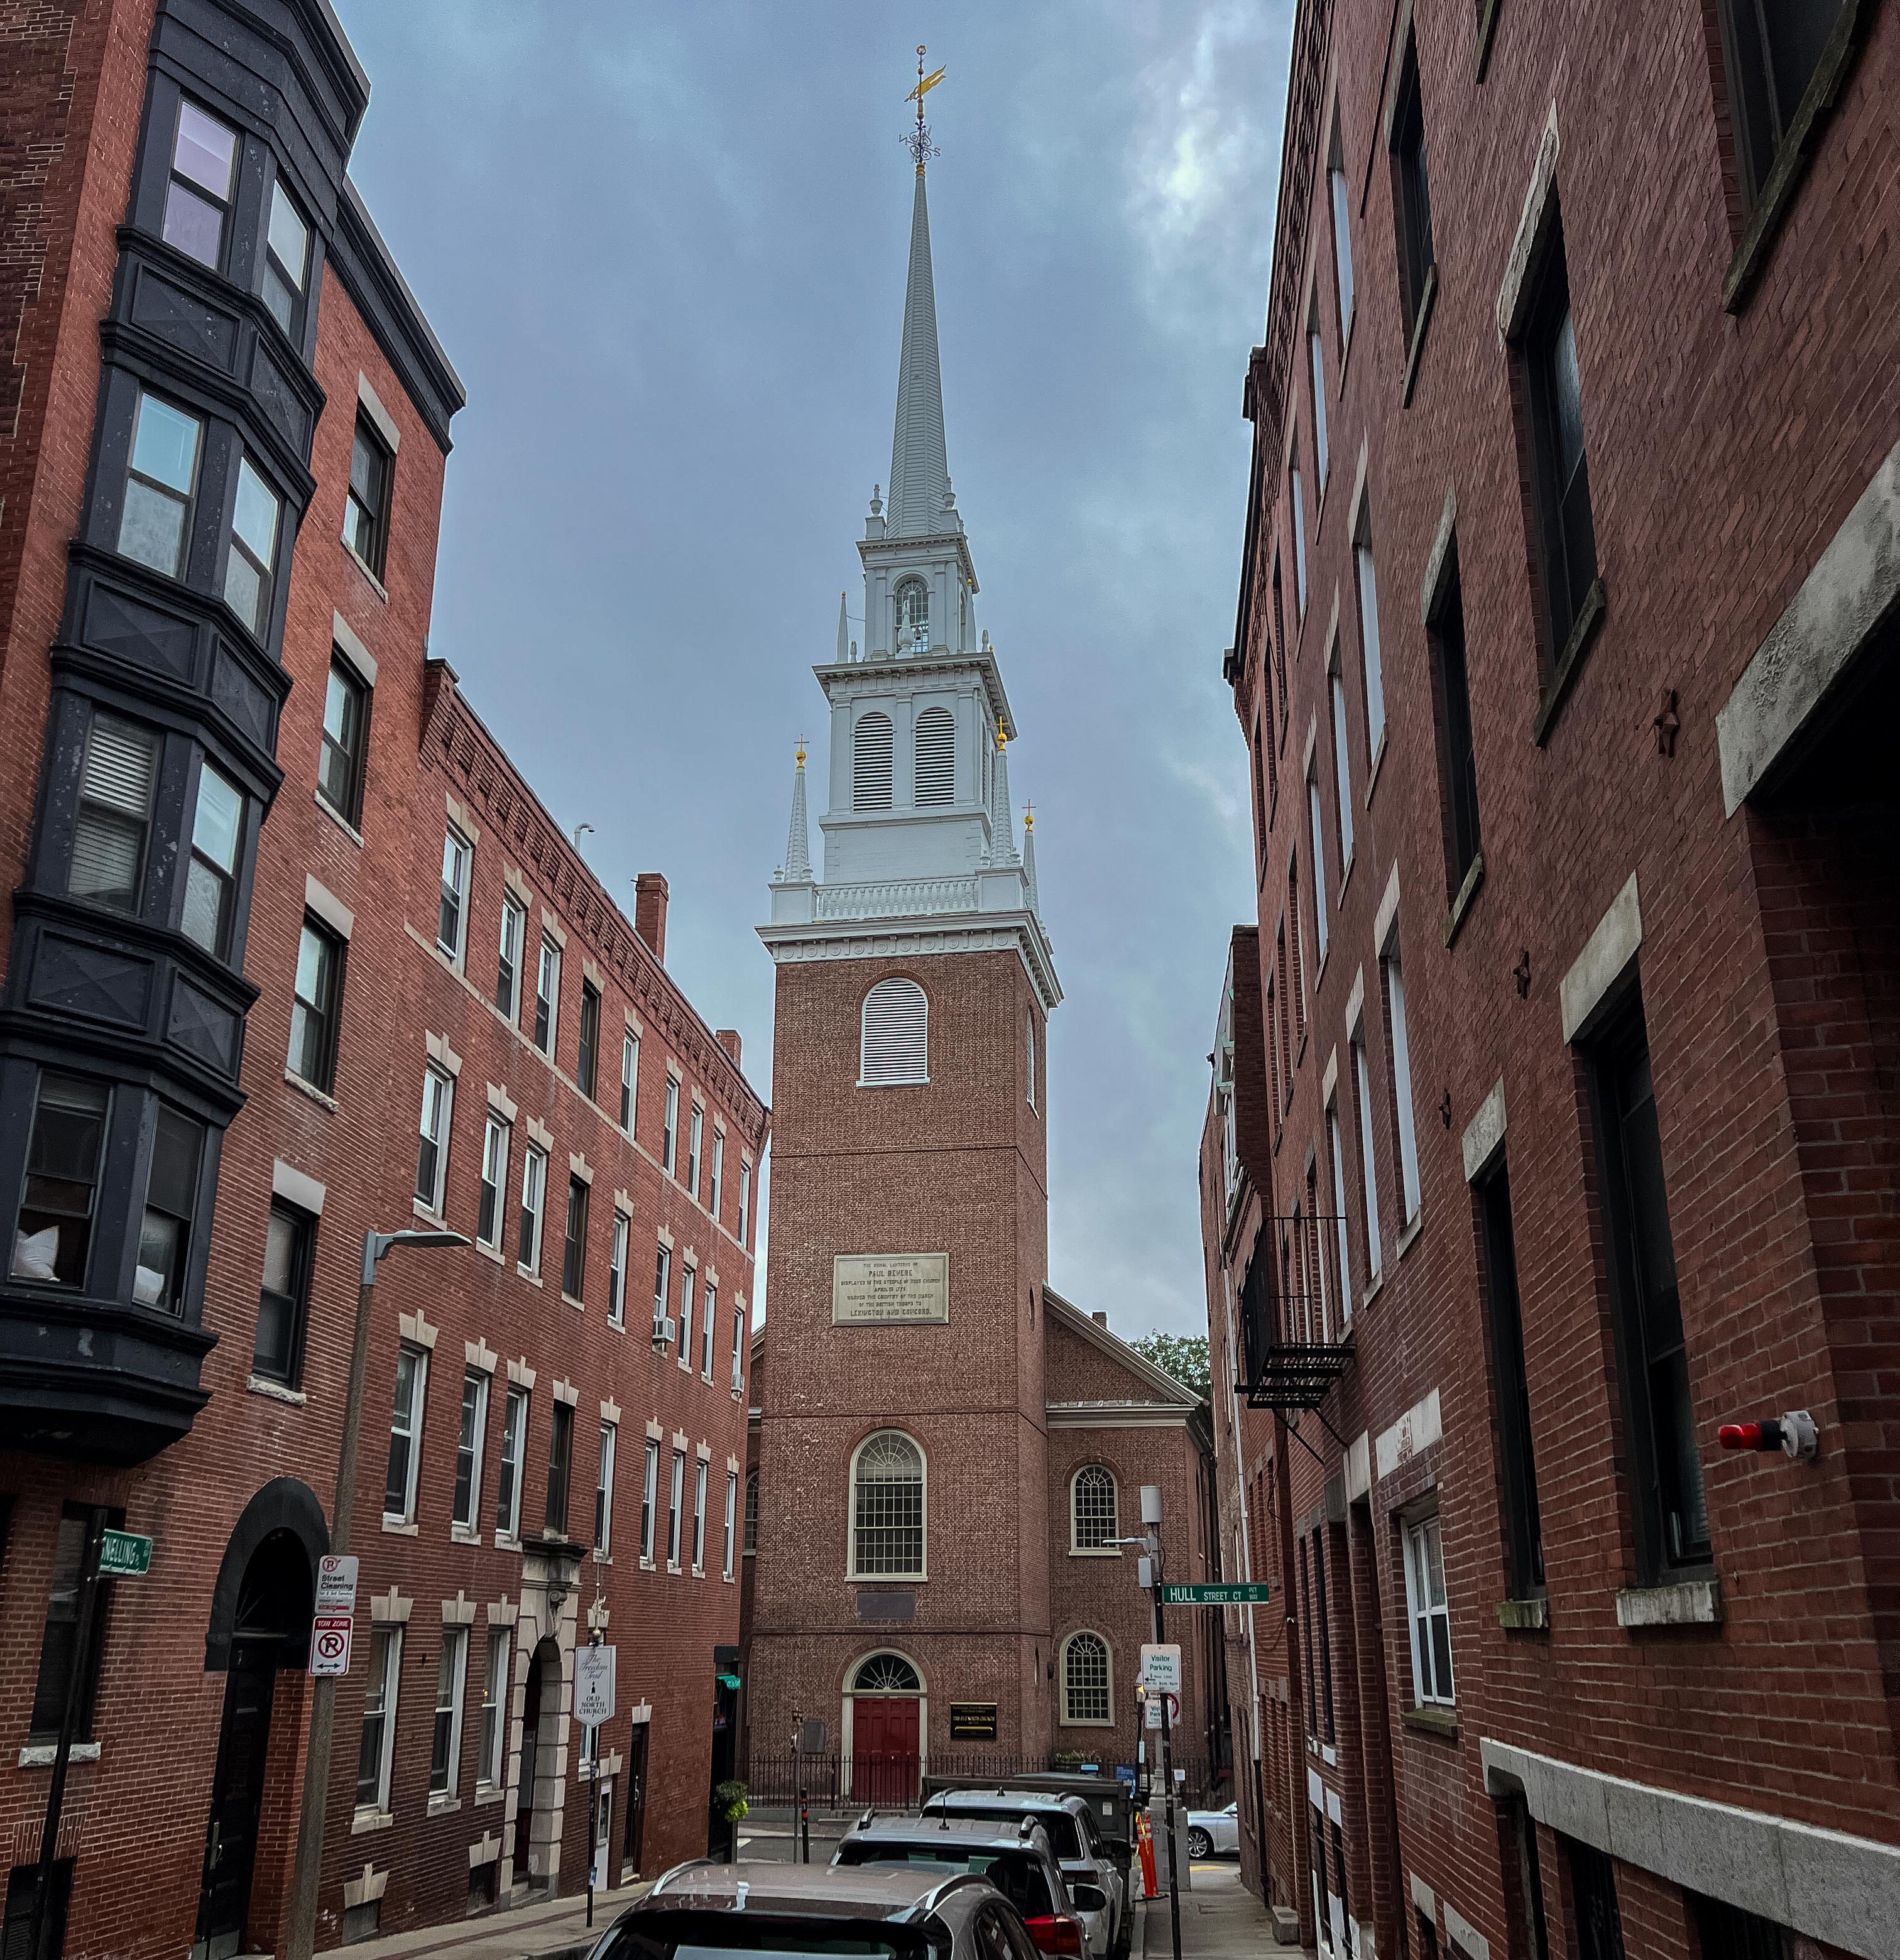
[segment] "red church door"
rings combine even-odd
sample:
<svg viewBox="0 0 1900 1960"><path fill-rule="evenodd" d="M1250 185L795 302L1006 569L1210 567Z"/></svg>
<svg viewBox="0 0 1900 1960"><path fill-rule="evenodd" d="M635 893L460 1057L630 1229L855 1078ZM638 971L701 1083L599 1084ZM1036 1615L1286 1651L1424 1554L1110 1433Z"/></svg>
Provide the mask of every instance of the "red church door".
<svg viewBox="0 0 1900 1960"><path fill-rule="evenodd" d="M913 1697L853 1697L852 1802L892 1806L909 1806L917 1799L919 1764L919 1701Z"/></svg>

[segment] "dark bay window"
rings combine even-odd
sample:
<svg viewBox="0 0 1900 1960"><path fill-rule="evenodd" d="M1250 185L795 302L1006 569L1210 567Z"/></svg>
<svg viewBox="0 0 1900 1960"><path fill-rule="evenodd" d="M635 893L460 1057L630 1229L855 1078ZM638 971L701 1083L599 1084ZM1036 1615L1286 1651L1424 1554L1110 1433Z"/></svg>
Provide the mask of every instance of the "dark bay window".
<svg viewBox="0 0 1900 1960"><path fill-rule="evenodd" d="M273 185L267 228L263 293L265 304L287 335L294 336L309 273L310 230L280 177Z"/></svg>
<svg viewBox="0 0 1900 1960"><path fill-rule="evenodd" d="M1408 342L1417 332L1435 260L1431 229L1427 153L1415 40L1408 35L1402 62L1391 128L1391 151L1403 323Z"/></svg>
<svg viewBox="0 0 1900 1960"><path fill-rule="evenodd" d="M339 1004L344 956L344 943L315 919L307 917L301 931L295 978L288 1066L292 1072L326 1093L334 1088Z"/></svg>
<svg viewBox="0 0 1900 1960"><path fill-rule="evenodd" d="M240 460L224 590L227 602L258 639L268 636L282 502L247 457Z"/></svg>
<svg viewBox="0 0 1900 1960"><path fill-rule="evenodd" d="M552 1411L549 1475L544 1517L546 1530L551 1535L565 1535L567 1529L574 1416L573 1405L557 1399Z"/></svg>
<svg viewBox="0 0 1900 1960"><path fill-rule="evenodd" d="M1682 1326L1647 1036L1639 999L1594 1046L1593 1055L1599 1173L1610 1268L1622 1398L1636 1493L1637 1554L1641 1582L1653 1584L1678 1569L1707 1566L1712 1554Z"/></svg>
<svg viewBox="0 0 1900 1960"><path fill-rule="evenodd" d="M1597 560L1584 438L1577 352L1560 217L1555 219L1537 294L1522 342L1551 662L1561 657L1597 574Z"/></svg>
<svg viewBox="0 0 1900 1960"><path fill-rule="evenodd" d="M570 1182L562 1272L562 1290L571 1298L581 1299L584 1281L585 1243L589 1191L586 1181L573 1176Z"/></svg>
<svg viewBox="0 0 1900 1960"><path fill-rule="evenodd" d="M306 1213L276 1202L270 1209L252 1371L259 1376L294 1387L300 1380L310 1293L315 1220Z"/></svg>
<svg viewBox="0 0 1900 1960"><path fill-rule="evenodd" d="M599 990L590 982L584 982L581 993L575 1080L583 1094L591 1099L594 1096L597 1084L601 997Z"/></svg>
<svg viewBox="0 0 1900 1960"><path fill-rule="evenodd" d="M31 1739L42 1742L57 1739L68 1698L75 1688L81 1577L91 1513L81 1505L66 1506L58 1526L30 1728ZM76 1683L78 1701L75 1740L94 1740L94 1717L110 1593L108 1587L99 1602L83 1674ZM117 1514L110 1513L113 1523L119 1522Z"/></svg>
<svg viewBox="0 0 1900 1960"><path fill-rule="evenodd" d="M1844 12L1844 0L1721 0L1719 9L1739 169L1746 202L1752 207L1762 196L1785 142L1793 129L1831 36Z"/></svg>
<svg viewBox="0 0 1900 1960"><path fill-rule="evenodd" d="M138 1304L182 1313L205 1137L205 1125L164 1104L158 1105L133 1286L133 1300Z"/></svg>
<svg viewBox="0 0 1900 1960"><path fill-rule="evenodd" d="M174 579L183 576L186 555L202 431L200 419L142 390L137 411L117 546L121 554Z"/></svg>
<svg viewBox="0 0 1900 1960"><path fill-rule="evenodd" d="M1438 725L1442 810L1449 896L1460 891L1481 846L1461 584L1455 555L1449 562L1427 627Z"/></svg>
<svg viewBox="0 0 1900 1960"><path fill-rule="evenodd" d="M1493 1379L1493 1408L1506 1538L1507 1581L1513 1599L1527 1599L1544 1589L1545 1569L1507 1169L1501 1163L1478 1188L1484 1258L1484 1276Z"/></svg>
<svg viewBox="0 0 1900 1960"><path fill-rule="evenodd" d="M180 100L174 133L163 228L164 240L215 270L222 269L226 226L233 201L237 149L236 132L189 100Z"/></svg>
<svg viewBox="0 0 1900 1960"><path fill-rule="evenodd" d="M201 765L181 922L183 931L206 951L222 959L228 953L244 826L244 795L208 761Z"/></svg>
<svg viewBox="0 0 1900 1960"><path fill-rule="evenodd" d="M141 904L161 747L156 731L99 711L94 715L82 767L68 881L70 896L123 912L137 912Z"/></svg>
<svg viewBox="0 0 1900 1960"><path fill-rule="evenodd" d="M27 1152L27 1172L11 1260L11 1276L75 1287L84 1286L110 1097L103 1084L44 1071L40 1076Z"/></svg>
<svg viewBox="0 0 1900 1960"><path fill-rule="evenodd" d="M367 418L359 412L355 429L344 534L345 541L369 571L380 580L385 568L393 461L390 450Z"/></svg>
<svg viewBox="0 0 1900 1960"><path fill-rule="evenodd" d="M364 794L370 689L361 676L341 658L333 657L329 667L323 721L318 787L325 800L352 826L360 826Z"/></svg>
<svg viewBox="0 0 1900 1960"><path fill-rule="evenodd" d="M552 1056L557 1029L558 1003L561 956L558 943L549 936L544 934L540 947L537 969L534 1032L534 1044L543 1054Z"/></svg>

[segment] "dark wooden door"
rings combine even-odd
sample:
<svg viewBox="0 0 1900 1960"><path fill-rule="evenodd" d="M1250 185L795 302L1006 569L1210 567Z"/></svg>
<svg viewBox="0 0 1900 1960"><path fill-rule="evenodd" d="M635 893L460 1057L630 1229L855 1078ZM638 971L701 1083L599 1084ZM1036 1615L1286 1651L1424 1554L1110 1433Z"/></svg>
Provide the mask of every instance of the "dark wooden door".
<svg viewBox="0 0 1900 1960"><path fill-rule="evenodd" d="M643 1850L644 1819L648 1771L648 1726L644 1723L632 1723L625 1761L622 1803L625 1815L622 1877L622 1882L640 1872Z"/></svg>
<svg viewBox="0 0 1900 1960"><path fill-rule="evenodd" d="M533 1881L530 1869L530 1854L538 1763L538 1737L542 1715L543 1656L538 1650L529 1664L524 1698L524 1710L518 1768L513 1856L514 1882L517 1885Z"/></svg>
<svg viewBox="0 0 1900 1960"><path fill-rule="evenodd" d="M852 1797L855 1803L907 1807L916 1799L919 1763L919 1701L913 1697L855 1697L853 1700Z"/></svg>
<svg viewBox="0 0 1900 1960"><path fill-rule="evenodd" d="M243 1948L253 1879L274 1686L277 1642L234 1642L231 1650L224 1708L208 1818L202 1883L198 1948L204 1960L222 1960Z"/></svg>

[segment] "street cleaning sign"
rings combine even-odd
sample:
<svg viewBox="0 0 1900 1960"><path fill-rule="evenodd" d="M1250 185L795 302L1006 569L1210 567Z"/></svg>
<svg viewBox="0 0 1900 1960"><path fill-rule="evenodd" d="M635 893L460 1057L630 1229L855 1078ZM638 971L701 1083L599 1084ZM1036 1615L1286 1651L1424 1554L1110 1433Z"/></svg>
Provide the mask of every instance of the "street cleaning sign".
<svg viewBox="0 0 1900 1960"><path fill-rule="evenodd" d="M1228 1583L1164 1583L1161 1590L1164 1605L1223 1606L1268 1604L1271 1589L1266 1581Z"/></svg>
<svg viewBox="0 0 1900 1960"><path fill-rule="evenodd" d="M152 1538L109 1528L103 1532L98 1571L102 1577L145 1576L149 1573L154 1545Z"/></svg>

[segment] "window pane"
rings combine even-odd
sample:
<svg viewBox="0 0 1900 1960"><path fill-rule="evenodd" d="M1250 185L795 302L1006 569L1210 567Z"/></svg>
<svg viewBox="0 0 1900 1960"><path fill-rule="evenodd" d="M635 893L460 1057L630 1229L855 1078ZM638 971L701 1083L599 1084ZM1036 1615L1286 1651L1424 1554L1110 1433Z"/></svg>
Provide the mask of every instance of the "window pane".
<svg viewBox="0 0 1900 1960"><path fill-rule="evenodd" d="M93 1208L108 1103L103 1086L48 1073L41 1077L27 1155L27 1174L11 1264L12 1277L79 1287L84 1284Z"/></svg>
<svg viewBox="0 0 1900 1960"><path fill-rule="evenodd" d="M165 240L202 263L216 269L221 259L223 213L220 208L175 179L168 186L162 232Z"/></svg>
<svg viewBox="0 0 1900 1960"><path fill-rule="evenodd" d="M300 292L304 288L307 264L309 231L280 180L274 184L267 235L269 247L292 285Z"/></svg>
<svg viewBox="0 0 1900 1960"><path fill-rule="evenodd" d="M1552 341L1550 358L1553 403L1557 432L1560 479L1566 484L1583 453L1580 382L1572 311L1567 306Z"/></svg>
<svg viewBox="0 0 1900 1960"><path fill-rule="evenodd" d="M204 1134L202 1125L161 1105L157 1122L133 1291L136 1304L175 1309L182 1305Z"/></svg>
<svg viewBox="0 0 1900 1960"><path fill-rule="evenodd" d="M234 530L267 571L274 564L279 501L247 458L241 460L234 517Z"/></svg>
<svg viewBox="0 0 1900 1960"><path fill-rule="evenodd" d="M234 544L228 557L224 595L233 610L254 632L261 633L260 616L265 607L264 584L256 567Z"/></svg>
<svg viewBox="0 0 1900 1960"><path fill-rule="evenodd" d="M193 838L193 848L225 872L235 871L243 807L243 794L216 769L207 764L202 768Z"/></svg>
<svg viewBox="0 0 1900 1960"><path fill-rule="evenodd" d="M176 171L196 182L222 201L229 201L235 151L235 132L188 100L180 103L173 160Z"/></svg>
<svg viewBox="0 0 1900 1960"><path fill-rule="evenodd" d="M68 884L70 895L129 911L136 909L142 872L146 831L157 770L158 746L155 733L101 714L95 716L88 743Z"/></svg>
<svg viewBox="0 0 1900 1960"><path fill-rule="evenodd" d="M198 419L148 393L141 394L131 465L141 475L182 494L189 494L193 487L201 425Z"/></svg>

